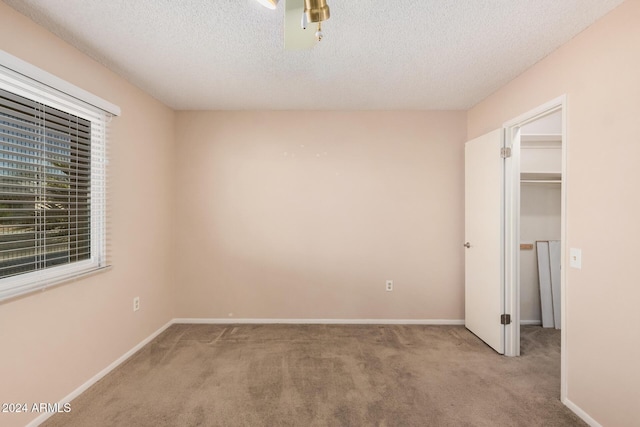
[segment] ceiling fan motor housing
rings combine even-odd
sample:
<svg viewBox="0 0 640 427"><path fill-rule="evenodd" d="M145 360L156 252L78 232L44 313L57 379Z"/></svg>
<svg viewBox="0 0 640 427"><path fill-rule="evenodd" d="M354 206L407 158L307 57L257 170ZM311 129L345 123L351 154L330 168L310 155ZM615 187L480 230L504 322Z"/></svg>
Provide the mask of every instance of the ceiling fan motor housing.
<svg viewBox="0 0 640 427"><path fill-rule="evenodd" d="M304 12L307 18L307 22L321 22L326 20L330 18L330 13L329 6L326 4L326 0L305 0L304 3L305 7Z"/></svg>

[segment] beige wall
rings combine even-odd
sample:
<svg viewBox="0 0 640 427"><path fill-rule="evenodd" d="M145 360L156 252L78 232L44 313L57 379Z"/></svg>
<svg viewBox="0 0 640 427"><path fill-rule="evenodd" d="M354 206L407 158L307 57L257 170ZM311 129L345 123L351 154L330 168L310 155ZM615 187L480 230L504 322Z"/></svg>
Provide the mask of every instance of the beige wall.
<svg viewBox="0 0 640 427"><path fill-rule="evenodd" d="M468 137L472 138L499 127L502 123L565 93L568 97L567 119L568 177L568 246L583 249L582 270L567 269L567 316L568 398L603 426L633 426L640 420L640 342L639 327L640 275L637 265L640 230L640 200L638 196L640 143L637 123L640 113L640 0L629 0L518 78L469 111L468 118Z"/></svg>
<svg viewBox="0 0 640 427"><path fill-rule="evenodd" d="M463 149L467 114L461 112L183 112L177 114L178 217L181 230L176 246L180 257L176 293L178 317L236 318L345 319L463 319ZM394 279L394 292L384 291L385 279Z"/></svg>
<svg viewBox="0 0 640 427"><path fill-rule="evenodd" d="M0 304L0 402L56 402L85 382L167 322L173 316L169 288L171 281L168 238L170 219L170 194L162 189L169 184L174 166L171 157L174 138L174 115L172 111L0 2L0 48L122 107L122 116L113 120L113 131L111 140L112 240L113 270L90 278ZM15 415L0 413L0 426L23 425L39 414ZM133 296L140 296L142 309L134 314L132 310Z"/></svg>

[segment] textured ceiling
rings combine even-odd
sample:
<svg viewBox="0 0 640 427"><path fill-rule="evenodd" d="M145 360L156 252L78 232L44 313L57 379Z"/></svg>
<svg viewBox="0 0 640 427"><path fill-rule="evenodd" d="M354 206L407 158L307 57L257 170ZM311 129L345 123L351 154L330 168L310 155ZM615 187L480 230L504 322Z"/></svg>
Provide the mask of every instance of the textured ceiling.
<svg viewBox="0 0 640 427"><path fill-rule="evenodd" d="M343 110L380 109L466 109L477 103L564 43L623 1L621 0L328 0L332 17L323 26L325 39L310 51L285 51L283 40L284 0L276 10L268 10L252 0L5 0L8 4L66 40L172 108L182 110L211 109L320 109Z"/></svg>

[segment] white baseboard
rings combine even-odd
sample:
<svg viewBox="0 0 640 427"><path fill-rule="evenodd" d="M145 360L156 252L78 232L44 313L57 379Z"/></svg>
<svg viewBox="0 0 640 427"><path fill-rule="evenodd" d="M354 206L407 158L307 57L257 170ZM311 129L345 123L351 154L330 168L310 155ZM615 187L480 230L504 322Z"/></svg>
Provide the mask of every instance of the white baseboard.
<svg viewBox="0 0 640 427"><path fill-rule="evenodd" d="M243 318L175 318L150 335L68 395L59 402L60 407L73 400L125 361L173 324L364 324L373 325L377 324L384 325L464 325L464 320L458 319L265 319ZM603 427L578 406L569 399L564 399L564 404L591 427ZM27 424L27 427L37 427L55 413L44 413ZM541 324L541 321L521 320L521 325L530 325Z"/></svg>
<svg viewBox="0 0 640 427"><path fill-rule="evenodd" d="M567 398L563 402L565 405L591 427L601 427L603 426L599 423L589 415L581 408Z"/></svg>
<svg viewBox="0 0 640 427"><path fill-rule="evenodd" d="M70 402L113 370L167 329L170 326L174 323L172 320L160 328L135 346L94 376L61 400L60 399L59 406L61 407L66 403ZM47 413L43 413L26 425L28 427L34 427L38 426L50 417L56 413L54 412Z"/></svg>
<svg viewBox="0 0 640 427"><path fill-rule="evenodd" d="M222 318L177 318L170 321L135 346L90 379L59 401L60 406L70 402L116 368L173 324L354 324L423 325L464 325L464 320L456 319L284 319ZM26 427L37 427L55 413L44 413L28 423Z"/></svg>
<svg viewBox="0 0 640 427"><path fill-rule="evenodd" d="M175 318L172 323L181 324L366 324L373 325L377 324L394 325L464 325L464 320L456 319L301 319L249 318Z"/></svg>

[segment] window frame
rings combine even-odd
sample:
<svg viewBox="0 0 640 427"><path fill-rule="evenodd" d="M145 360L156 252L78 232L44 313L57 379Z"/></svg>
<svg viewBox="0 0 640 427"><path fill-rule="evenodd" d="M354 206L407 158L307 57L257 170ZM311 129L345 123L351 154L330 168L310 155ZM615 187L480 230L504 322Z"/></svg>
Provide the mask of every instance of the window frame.
<svg viewBox="0 0 640 427"><path fill-rule="evenodd" d="M91 122L90 220L91 255L88 259L0 278L0 301L43 289L96 272L108 267L107 252L107 208L106 204L107 194L106 178L107 156L107 125L113 115L120 115L120 108L109 103L46 72L0 50L0 88L15 94L79 117Z"/></svg>

